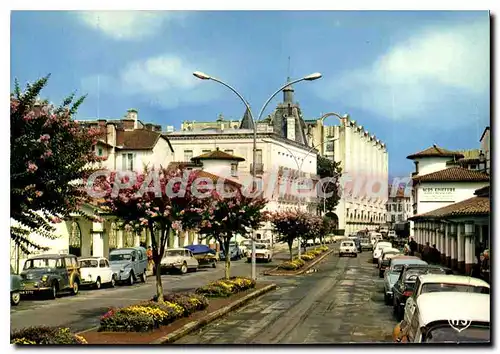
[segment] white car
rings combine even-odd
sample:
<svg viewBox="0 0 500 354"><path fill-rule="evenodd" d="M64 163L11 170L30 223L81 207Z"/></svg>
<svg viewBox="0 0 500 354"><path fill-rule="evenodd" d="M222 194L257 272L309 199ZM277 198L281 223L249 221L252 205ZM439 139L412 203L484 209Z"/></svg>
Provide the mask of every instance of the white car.
<svg viewBox="0 0 500 354"><path fill-rule="evenodd" d="M199 267L199 263L190 250L183 248L177 248L173 249L166 250L162 260L161 261L161 270L171 271L173 270L180 271L181 274L185 274L190 270L196 271Z"/></svg>
<svg viewBox="0 0 500 354"><path fill-rule="evenodd" d="M382 249L387 248L392 248L392 243L384 241L379 241L375 243L372 257L373 263L378 263L378 259L381 255L382 253Z"/></svg>
<svg viewBox="0 0 500 354"><path fill-rule="evenodd" d="M251 240L244 240L240 242L239 246L240 250L243 255L246 255L248 251L251 251Z"/></svg>
<svg viewBox="0 0 500 354"><path fill-rule="evenodd" d="M480 279L467 276L433 274L418 275L417 277L415 285L415 290L412 295L406 301L404 309L404 319L407 323L411 323L418 299L420 295L428 293L442 292L453 293L471 293L490 294L490 285L486 282ZM464 306L470 306L470 304L464 304Z"/></svg>
<svg viewBox="0 0 500 354"><path fill-rule="evenodd" d="M370 235L370 240L373 246L374 244L374 247L376 243L383 240L382 234L375 232L371 232Z"/></svg>
<svg viewBox="0 0 500 354"><path fill-rule="evenodd" d="M271 248L270 244L262 243L255 243L255 251L256 261L260 261L259 260L267 262L271 262L273 258L273 252ZM248 263L249 262L251 262L252 254L251 248L246 254Z"/></svg>
<svg viewBox="0 0 500 354"><path fill-rule="evenodd" d="M380 269L382 265L382 263L386 256L390 254L402 254L400 250L395 248L389 247L387 248L382 248L382 251L379 257L378 258L378 268Z"/></svg>
<svg viewBox="0 0 500 354"><path fill-rule="evenodd" d="M346 254L353 255L356 257L358 252L357 248L354 242L349 240L347 241L342 241L340 245L339 252L339 257L341 257Z"/></svg>
<svg viewBox="0 0 500 354"><path fill-rule="evenodd" d="M110 267L107 259L103 257L86 257L84 258L79 258L78 260L80 268L81 276L81 285L87 285L100 289L103 284L114 287L116 282L116 275Z"/></svg>

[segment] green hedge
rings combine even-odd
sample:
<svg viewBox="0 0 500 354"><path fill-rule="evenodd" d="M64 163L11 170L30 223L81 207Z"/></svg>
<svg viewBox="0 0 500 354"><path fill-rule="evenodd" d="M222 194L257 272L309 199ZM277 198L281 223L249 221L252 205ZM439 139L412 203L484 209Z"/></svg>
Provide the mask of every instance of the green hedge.
<svg viewBox="0 0 500 354"><path fill-rule="evenodd" d="M46 345L63 344L72 345L87 344L85 339L71 332L69 328L62 327L34 326L15 331L11 333L11 344L22 345L27 345L31 344L40 345Z"/></svg>

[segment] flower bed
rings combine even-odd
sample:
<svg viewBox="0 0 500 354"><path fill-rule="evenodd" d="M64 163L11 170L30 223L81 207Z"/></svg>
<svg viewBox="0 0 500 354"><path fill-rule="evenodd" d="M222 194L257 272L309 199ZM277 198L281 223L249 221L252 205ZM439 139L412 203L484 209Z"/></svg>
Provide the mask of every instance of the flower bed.
<svg viewBox="0 0 500 354"><path fill-rule="evenodd" d="M229 280L225 279L221 279L210 283L205 286L201 287L196 290L196 294L200 294L209 297L227 297L232 295L255 287L256 283L255 281L249 278L239 277L231 277Z"/></svg>
<svg viewBox="0 0 500 354"><path fill-rule="evenodd" d="M87 344L87 341L82 337L71 332L68 328L60 327L33 326L35 327L28 327L11 333L11 344L22 345L34 344L37 345L72 344Z"/></svg>
<svg viewBox="0 0 500 354"><path fill-rule="evenodd" d="M208 305L208 301L204 296L196 294L183 293L181 294L166 294L162 304L153 300L118 309L111 309L101 317L99 331L116 332L147 332L158 328L163 325L167 325L182 317L190 315L196 311L205 309Z"/></svg>
<svg viewBox="0 0 500 354"><path fill-rule="evenodd" d="M326 246L321 246L314 249L308 251L300 256L300 258L296 258L291 261L286 261L278 265L278 270L291 271L296 271L304 267L309 262L313 261L321 255L330 249Z"/></svg>
<svg viewBox="0 0 500 354"><path fill-rule="evenodd" d="M166 335L170 334L186 325L193 323L193 321L198 321L246 296L253 291L261 289L270 283L254 284L252 288L238 292L228 297L212 297L208 300L200 294L189 293L185 294L173 293L164 295L165 301L171 302L183 307L185 311L183 315L166 325L162 325L158 328L145 332L120 332L112 331L106 332L95 330L90 331L80 334L87 340L89 344L95 344L99 345L106 344L148 344ZM186 312L194 311L190 315L186 316ZM194 300L196 296L199 301Z"/></svg>

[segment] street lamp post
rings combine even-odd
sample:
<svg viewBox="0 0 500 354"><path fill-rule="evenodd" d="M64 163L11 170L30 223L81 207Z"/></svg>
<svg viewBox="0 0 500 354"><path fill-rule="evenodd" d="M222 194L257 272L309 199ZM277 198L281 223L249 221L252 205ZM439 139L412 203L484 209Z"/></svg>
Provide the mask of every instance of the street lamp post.
<svg viewBox="0 0 500 354"><path fill-rule="evenodd" d="M318 147L328 142L329 141L324 141L318 144L311 147L306 153L301 163L298 162L297 158L293 152L287 147L284 145L280 143L263 139L262 141L264 142L273 143L285 149L290 153L294 160L296 164L298 169L298 173L299 177L300 177L302 170L303 164L305 160L310 153ZM300 259L301 253L301 239L299 235L298 242L299 240L298 251L298 256ZM301 205L301 199L299 196L299 202L298 209L300 209ZM335 141L339 138L335 138L330 141Z"/></svg>
<svg viewBox="0 0 500 354"><path fill-rule="evenodd" d="M192 74L202 80L212 80L226 87L239 97L239 99L244 103L252 121L253 129L253 146L252 183L252 187L256 186L255 180L256 172L256 168L257 124L255 120L249 104L237 90L228 84L214 77L208 75L202 72L197 71ZM317 72L287 83L274 92L263 105L258 116L258 120L259 122L266 107L275 96L288 86L303 81L312 81L322 78L321 74ZM255 235L252 236L252 260L251 275L252 279L256 280L256 266L255 243Z"/></svg>

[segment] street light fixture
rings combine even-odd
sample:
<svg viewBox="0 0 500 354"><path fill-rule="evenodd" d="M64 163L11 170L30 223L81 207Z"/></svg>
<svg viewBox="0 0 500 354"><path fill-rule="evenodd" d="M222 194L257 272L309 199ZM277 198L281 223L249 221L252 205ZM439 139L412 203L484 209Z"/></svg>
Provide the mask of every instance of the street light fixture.
<svg viewBox="0 0 500 354"><path fill-rule="evenodd" d="M225 82L200 71L196 71L192 74L197 78L203 80L212 80L226 87L239 97L246 107L252 121L253 129L253 153L252 176L253 176L252 183L252 187L255 186L256 166L257 138L257 124L249 104L237 90ZM264 104L261 109L258 116L257 121L260 121L262 115L265 109L270 102L277 94L281 92L287 87L293 84L303 81L313 81L322 77L321 73L316 72L301 78L288 82L273 93ZM252 237L252 279L256 280L256 266L255 243L255 237Z"/></svg>

